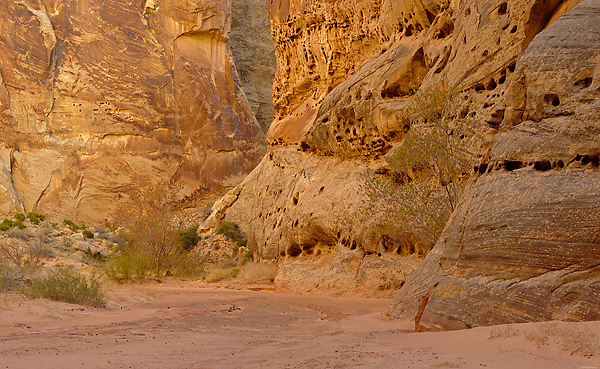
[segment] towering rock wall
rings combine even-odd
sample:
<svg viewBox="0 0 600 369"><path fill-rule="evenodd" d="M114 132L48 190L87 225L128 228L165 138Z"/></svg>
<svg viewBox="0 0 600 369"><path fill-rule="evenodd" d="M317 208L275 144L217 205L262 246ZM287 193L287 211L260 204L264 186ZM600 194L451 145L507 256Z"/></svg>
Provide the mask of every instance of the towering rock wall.
<svg viewBox="0 0 600 369"><path fill-rule="evenodd" d="M532 39L518 63L505 99L504 118L492 143L486 169L476 180L435 249L414 274L386 311L392 317L417 317L417 328L421 330L457 329L483 325L546 320L600 320L600 273L600 226L597 221L600 211L600 184L598 133L600 122L597 113L600 102L599 88L600 70L600 3L588 0L582 2L559 18L550 16L554 22Z"/></svg>
<svg viewBox="0 0 600 369"><path fill-rule="evenodd" d="M232 0L232 29L229 35L229 42L232 52L232 56L239 74L245 94L254 114L264 133L267 132L275 114L272 95L273 81L276 69L275 46L271 37L270 24L268 14L268 1L260 0Z"/></svg>
<svg viewBox="0 0 600 369"><path fill-rule="evenodd" d="M282 290L313 293L360 294L394 274L410 273L415 265L373 237L374 220L357 216L362 206L359 173L384 165L387 152L402 143L403 136L416 119L407 112L414 90L458 86L461 98L470 103L467 114L478 122L480 154L467 199L450 221L438 246L430 253L387 311L389 317L414 318L422 301L428 307L419 323L446 328L458 327L461 323L444 323L477 306L480 321L463 325L482 324L490 316L485 314L509 295L498 292L496 301L485 305L490 293L467 298L461 289L481 282L455 282L465 274L493 281L499 278L507 284L530 277L533 270L555 270L553 259L561 259L561 268L573 261L568 247L551 258L538 257L527 274L521 266L530 262L530 253L549 255L556 240L549 238L531 250L542 231L527 240L527 224L542 227L556 225L556 235L578 237L573 229L591 227L592 213L570 207L568 218L574 232L558 227L552 220L563 218L552 206L527 210L530 203L555 197L539 180L561 166L595 163L592 143L578 131L583 143L563 158L531 155L547 143L546 118L562 120L560 131L568 131L575 112L566 105L573 99L560 84L590 87L595 64L575 54L566 56L590 64L573 82L553 77L562 64L530 62L546 74L541 74L537 93L528 84L539 76L525 77L520 61L524 51L548 46L532 39L567 12L580 1L498 0L448 2L366 1L274 1L269 8L278 66L274 86L274 105L278 115L268 131L269 153L245 181L240 194L214 214L239 223L249 236L249 244L261 259L278 259L281 263L275 285ZM547 180L567 192L581 184L581 194L587 193L584 209L595 210L591 179L556 170L559 177ZM529 319L525 309L513 309L495 323ZM578 14L569 34L564 27L556 41L587 28L574 23L585 22ZM493 223L507 236L500 242L484 224ZM473 256L465 253L464 239L472 238ZM571 305L590 299L571 292ZM433 287L442 274L447 278L444 287ZM501 127L514 126L512 135L497 131ZM582 101L595 101L593 88ZM531 319L547 318L551 315L530 315ZM582 211L590 217L576 221ZM537 123L516 124L528 118ZM564 142L565 136L556 135L556 142ZM476 208L487 214L476 218ZM515 195L524 186L531 191ZM521 250L521 255L513 253L513 246ZM591 269L582 268L584 278ZM559 144L547 146L551 152Z"/></svg>
<svg viewBox="0 0 600 369"><path fill-rule="evenodd" d="M183 184L182 196L191 206L237 182L255 166L264 153L264 137L245 98L228 47L231 19L230 3L225 1L161 0L134 1L98 0L10 0L0 3L0 171L0 212L34 211L57 217L66 217L94 223L103 222L118 203L126 203L131 190L157 179L171 179Z"/></svg>

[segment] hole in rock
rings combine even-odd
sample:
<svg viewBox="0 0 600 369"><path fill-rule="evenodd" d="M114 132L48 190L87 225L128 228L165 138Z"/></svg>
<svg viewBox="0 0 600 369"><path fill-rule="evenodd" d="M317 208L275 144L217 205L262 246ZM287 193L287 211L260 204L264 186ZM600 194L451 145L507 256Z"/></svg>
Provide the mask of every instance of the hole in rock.
<svg viewBox="0 0 600 369"><path fill-rule="evenodd" d="M594 155L590 156L586 155L582 157L581 162L582 164L586 165L590 163L595 167L599 167L598 166L600 162L599 157Z"/></svg>
<svg viewBox="0 0 600 369"><path fill-rule="evenodd" d="M319 194L323 193L324 189L324 186L322 186L319 190Z"/></svg>
<svg viewBox="0 0 600 369"><path fill-rule="evenodd" d="M498 9L498 14L503 15L507 13L507 3L505 2L501 4L500 5Z"/></svg>
<svg viewBox="0 0 600 369"><path fill-rule="evenodd" d="M300 248L308 255L312 255L314 253L314 249L316 247L312 244L305 244Z"/></svg>
<svg viewBox="0 0 600 369"><path fill-rule="evenodd" d="M497 86L496 81L492 78L488 83L486 87L487 90L494 90Z"/></svg>
<svg viewBox="0 0 600 369"><path fill-rule="evenodd" d="M523 163L520 161L512 161L508 160L504 162L503 161L502 165L506 170L511 171L518 169L523 168Z"/></svg>
<svg viewBox="0 0 600 369"><path fill-rule="evenodd" d="M556 165L560 168L564 168L564 162L562 160L558 160L560 161L557 161Z"/></svg>
<svg viewBox="0 0 600 369"><path fill-rule="evenodd" d="M299 245L295 244L293 244L289 246L287 250L287 255L288 255L292 257L296 257L302 254L302 249Z"/></svg>
<svg viewBox="0 0 600 369"><path fill-rule="evenodd" d="M510 31L511 34L513 34L517 31L518 27L516 26L514 26Z"/></svg>
<svg viewBox="0 0 600 369"><path fill-rule="evenodd" d="M487 163L483 163L479 166L478 170L479 174L484 174L486 172L488 165Z"/></svg>
<svg viewBox="0 0 600 369"><path fill-rule="evenodd" d="M589 87L592 83L592 77L587 77L585 78L580 80L575 83L575 86L583 88L585 88Z"/></svg>
<svg viewBox="0 0 600 369"><path fill-rule="evenodd" d="M292 200L293 205L297 205L298 204L299 194L300 193L296 192L293 197Z"/></svg>
<svg viewBox="0 0 600 369"><path fill-rule="evenodd" d="M429 22L429 24L432 24L434 21L436 16L427 9L425 9L425 12Z"/></svg>
<svg viewBox="0 0 600 369"><path fill-rule="evenodd" d="M475 91L480 93L484 91L485 90L485 86L481 83L479 83L475 85L474 88Z"/></svg>
<svg viewBox="0 0 600 369"><path fill-rule="evenodd" d="M545 160L541 161L536 161L534 165L534 169L538 171L547 171L551 169L551 165L549 161Z"/></svg>
<svg viewBox="0 0 600 369"><path fill-rule="evenodd" d="M558 96L555 94L546 94L544 97L544 102L555 107L560 105L560 101Z"/></svg>
<svg viewBox="0 0 600 369"><path fill-rule="evenodd" d="M516 61L513 61L512 63L508 65L508 69L512 74L515 70L516 66Z"/></svg>

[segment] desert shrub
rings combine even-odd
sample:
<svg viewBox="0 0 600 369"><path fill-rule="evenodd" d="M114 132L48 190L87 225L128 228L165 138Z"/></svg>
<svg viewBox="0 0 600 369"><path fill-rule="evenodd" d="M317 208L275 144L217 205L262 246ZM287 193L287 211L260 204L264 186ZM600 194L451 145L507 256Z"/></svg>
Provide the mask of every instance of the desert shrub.
<svg viewBox="0 0 600 369"><path fill-rule="evenodd" d="M197 234L198 225L196 225L178 232L177 237L183 248L188 251L192 249L199 242L199 238Z"/></svg>
<svg viewBox="0 0 600 369"><path fill-rule="evenodd" d="M109 279L118 283L123 283L135 281L141 282L147 278L155 269L154 260L150 255L143 253L135 253L130 250L119 253L110 258L106 264L105 268L105 272Z"/></svg>
<svg viewBox="0 0 600 369"><path fill-rule="evenodd" d="M253 261L254 260L254 256L253 251L249 248L245 247L240 249L241 252L240 257L240 262L243 266L244 265Z"/></svg>
<svg viewBox="0 0 600 369"><path fill-rule="evenodd" d="M232 279L237 277L241 269L235 266L230 266L226 267L218 265L213 265L208 268L207 273L205 279L208 282L212 283L227 279Z"/></svg>
<svg viewBox="0 0 600 369"><path fill-rule="evenodd" d="M458 98L456 89L434 91L422 91L411 99L410 112L420 119L420 123L414 124L406 134L402 143L387 155L387 165L375 171L369 171L361 176L361 192L365 196L363 218L377 219L377 236L386 238L393 243L400 243L402 239L413 239L411 249L424 254L434 245L442 231L451 213L456 207L461 196L475 157L472 148L475 136L472 122L464 114L466 107Z"/></svg>
<svg viewBox="0 0 600 369"><path fill-rule="evenodd" d="M93 239L94 237L94 233L88 229L84 229L82 232L83 236L88 239Z"/></svg>
<svg viewBox="0 0 600 369"><path fill-rule="evenodd" d="M114 222L121 227L122 231L119 235L124 241L123 247L133 252L149 255L153 260L155 269L154 273L156 277L160 278L168 273L172 263L172 259L180 256L181 246L177 238L177 231L173 225L174 209L178 201L177 195L182 186L166 181L159 181L140 189L133 195L134 206L121 207L115 217Z"/></svg>
<svg viewBox="0 0 600 369"><path fill-rule="evenodd" d="M26 218L25 214L22 213L18 213L14 215L14 217L17 221L21 221L21 222L25 220Z"/></svg>
<svg viewBox="0 0 600 369"><path fill-rule="evenodd" d="M277 263L257 263L251 262L243 265L238 276L242 279L250 283L273 282L276 276L278 267Z"/></svg>
<svg viewBox="0 0 600 369"><path fill-rule="evenodd" d="M37 238L24 242L20 240L11 238L0 239L0 259L6 264L22 272L41 266L43 257L48 257L49 253L48 250L40 238Z"/></svg>
<svg viewBox="0 0 600 369"><path fill-rule="evenodd" d="M87 227L84 223L80 226L73 222L73 221L66 219L64 219L63 222L63 226L64 226L70 229L74 232L78 232L79 230L83 230L87 229Z"/></svg>
<svg viewBox="0 0 600 369"><path fill-rule="evenodd" d="M237 224L229 221L223 221L219 226L215 232L219 234L222 234L230 240L236 243L240 247L244 247L247 245L247 241L246 237L245 237Z"/></svg>
<svg viewBox="0 0 600 369"><path fill-rule="evenodd" d="M44 221L46 216L41 214L30 212L28 214L27 212L27 217L33 225L38 225L40 221Z"/></svg>
<svg viewBox="0 0 600 369"><path fill-rule="evenodd" d="M18 220L13 223L14 227L15 227L21 230L25 229L26 227L22 221Z"/></svg>
<svg viewBox="0 0 600 369"><path fill-rule="evenodd" d="M13 221L5 218L0 225L0 230L5 232L9 230L13 227Z"/></svg>
<svg viewBox="0 0 600 369"><path fill-rule="evenodd" d="M183 251L171 258L170 270L173 276L177 277L192 278L196 278L202 276L206 271L206 262L198 253Z"/></svg>
<svg viewBox="0 0 600 369"><path fill-rule="evenodd" d="M10 273L9 265L0 258L0 291L5 291L9 290L12 283L11 284L12 280Z"/></svg>
<svg viewBox="0 0 600 369"><path fill-rule="evenodd" d="M111 234L103 227L95 227L92 229L94 233L98 233L98 238L101 239L109 240L111 238Z"/></svg>
<svg viewBox="0 0 600 369"><path fill-rule="evenodd" d="M100 280L96 275L88 278L75 269L73 266L61 265L52 270L47 276L39 280L34 281L30 289L27 293L31 298L44 298L78 304L99 307L105 307L107 302L105 294Z"/></svg>

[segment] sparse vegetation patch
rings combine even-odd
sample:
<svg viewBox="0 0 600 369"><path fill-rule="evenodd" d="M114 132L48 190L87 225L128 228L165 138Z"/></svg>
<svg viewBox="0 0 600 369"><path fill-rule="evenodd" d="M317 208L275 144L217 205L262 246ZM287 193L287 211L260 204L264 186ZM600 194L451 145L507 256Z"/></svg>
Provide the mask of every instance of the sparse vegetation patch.
<svg viewBox="0 0 600 369"><path fill-rule="evenodd" d="M33 298L46 298L54 300L96 307L103 307L107 304L105 293L99 278L97 276L87 277L78 271L73 266L59 265L45 277L39 280L34 281L27 295Z"/></svg>

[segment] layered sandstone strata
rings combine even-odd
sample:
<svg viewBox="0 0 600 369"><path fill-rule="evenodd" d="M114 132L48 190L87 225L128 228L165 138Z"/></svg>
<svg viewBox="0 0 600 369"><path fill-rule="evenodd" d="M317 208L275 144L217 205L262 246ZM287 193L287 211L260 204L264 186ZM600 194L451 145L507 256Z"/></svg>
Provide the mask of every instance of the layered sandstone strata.
<svg viewBox="0 0 600 369"><path fill-rule="evenodd" d="M158 0L137 1L61 0L10 1L0 3L0 126L2 145L0 150L1 190L0 212L35 211L59 218L64 217L97 223L105 220L118 204L124 204L135 189L157 179L171 179L184 185L181 195L185 204L195 205L208 195L222 193L224 188L236 183L257 164L264 152L264 136L246 100L228 48L231 19L231 8L229 2Z"/></svg>
<svg viewBox="0 0 600 369"><path fill-rule="evenodd" d="M483 325L546 320L600 320L600 276L598 266L600 262L600 193L599 148L596 134L600 128L599 110L600 48L600 3L588 0L582 2L559 18L533 39L520 59L504 101L504 117L488 154L489 159L434 250L414 274L386 312L391 317L417 317L416 325L419 330L457 329Z"/></svg>

